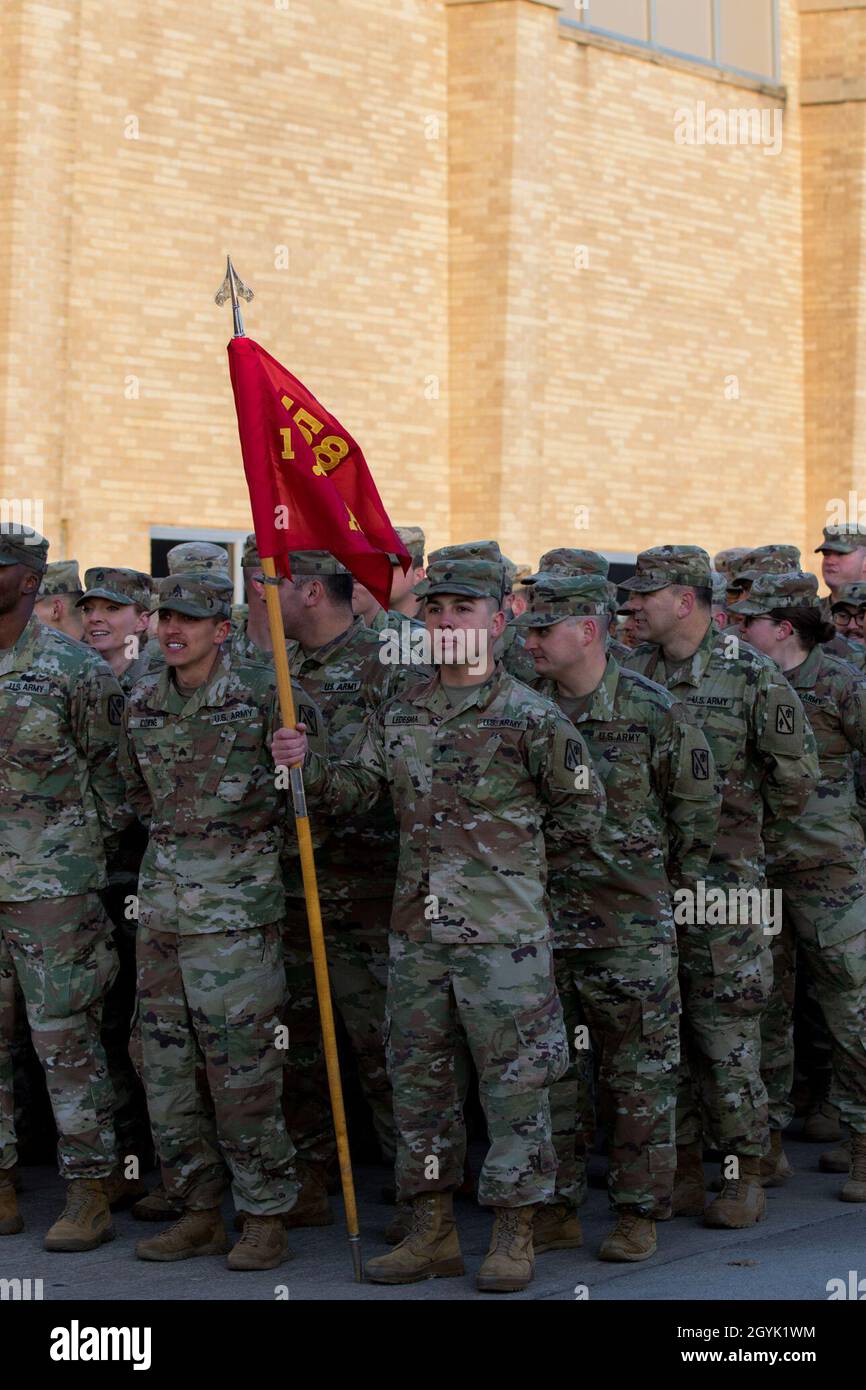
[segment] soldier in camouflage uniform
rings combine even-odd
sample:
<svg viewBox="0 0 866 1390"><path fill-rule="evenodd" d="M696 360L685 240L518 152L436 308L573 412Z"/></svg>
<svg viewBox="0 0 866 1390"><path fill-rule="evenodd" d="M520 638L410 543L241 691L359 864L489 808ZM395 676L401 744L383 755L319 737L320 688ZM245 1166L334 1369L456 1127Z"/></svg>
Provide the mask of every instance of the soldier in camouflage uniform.
<svg viewBox="0 0 866 1390"><path fill-rule="evenodd" d="M115 1129L121 1164L106 1186L110 1204L115 1208L143 1197L145 1189L137 1176L127 1176L126 1158L135 1155L149 1162L151 1142L143 1087L129 1056L130 1032L135 1002L135 948L138 874L148 835L139 821L135 821L123 831L117 853L108 865L109 883L101 898L114 927L113 937L119 960L118 974L105 1001L102 1035L115 1096ZM145 640L154 584L149 575L131 569L102 566L89 569L85 576L85 590L76 604L83 615L83 639L107 661L126 696L139 679L152 670L161 668L162 660L147 650Z"/></svg>
<svg viewBox="0 0 866 1390"><path fill-rule="evenodd" d="M231 1269L272 1269L286 1257L285 1215L297 1197L292 1145L282 1114L283 1053L278 1028L284 1024L285 982L279 937L284 904L281 861L286 839L287 793L276 784L267 751L277 715L274 673L268 666L231 660L228 645L232 585L219 571L172 575L158 582L159 635L167 667L143 679L130 694L120 761L133 807L150 832L139 883L138 1002L145 1087L166 1193L185 1212L180 1221L157 1237L139 1242L135 1253L145 1260L170 1261L223 1251L227 1243L219 1206L230 1173L235 1208L246 1214L243 1237L228 1256ZM199 1058L205 1066L211 1109L201 1094L196 1075Z"/></svg>
<svg viewBox="0 0 866 1390"><path fill-rule="evenodd" d="M399 1284L463 1271L451 1196L462 1180L465 1133L455 1062L457 1036L464 1032L476 1065L491 1143L479 1181L479 1201L496 1209L493 1240L477 1280L482 1291L507 1291L525 1287L533 1274L532 1223L536 1205L553 1197L556 1160L552 1143L548 1089L567 1066L567 1044L555 986L545 885L545 841L550 851L582 855L601 825L605 798L581 736L552 704L510 677L491 655L504 624L502 563L496 542L477 542L434 552L422 590L427 628L442 638L441 669L433 679L410 687L375 711L340 762L309 755L304 773L310 802L333 815L365 813L388 789L401 826L400 856L391 927L391 958L388 985L389 1057L398 1139L398 1195L413 1202L413 1230L392 1252L367 1263L372 1281ZM304 736L282 729L273 745L277 763L298 761L306 752ZM479 666L465 661L469 633L484 643L484 661Z"/></svg>
<svg viewBox="0 0 866 1390"><path fill-rule="evenodd" d="M775 821L765 833L769 885L780 890L783 906L782 931L772 939L775 975L772 999L762 1021L762 1073L768 1092L772 1153L765 1166L767 1180L776 1185L791 1173L781 1146L781 1132L794 1116L790 1099L794 1069L793 1014L797 957L799 953L813 981L833 1042L833 1100L852 1129L850 1180L840 1193L844 1201L866 1201L866 875L863 832L855 813L853 754L866 752L866 687L861 676L821 647L827 634L820 607L816 576L796 571L788 574L759 576L737 608L743 616L745 639L776 662L800 697L818 744L821 777L807 804L792 823Z"/></svg>
<svg viewBox="0 0 866 1390"><path fill-rule="evenodd" d="M550 697L583 735L607 794L607 817L587 856L577 862L571 854L551 860L549 886L553 919L556 980L575 1054L571 1071L550 1089L559 1165L555 1201L535 1216L535 1249L564 1248L582 1243L575 1198L582 1185L583 1154L575 1152L575 1119L582 1108L579 1037L587 1031L601 1062L600 1093L610 1155L609 1194L618 1224L601 1248L601 1259L634 1261L648 1258L656 1249L655 1216L668 1217L676 1163L675 1132L680 1003L671 886L694 888L709 861L720 808L712 758L704 736L669 692L636 673L621 668L606 648L609 607L608 582L599 576L540 576L531 589L530 606L523 619L527 647L544 682L539 691Z"/></svg>
<svg viewBox="0 0 866 1390"><path fill-rule="evenodd" d="M749 553L749 547L733 547L718 552L712 562L713 569L722 575L727 582L733 577L742 558Z"/></svg>
<svg viewBox="0 0 866 1390"><path fill-rule="evenodd" d="M360 816L315 817L316 830L323 842L315 855L333 995L357 1058L360 1080L384 1159L392 1163L396 1150L392 1095L385 1062L385 995L388 967L388 932L397 869L398 831L390 801L384 797L375 808ZM284 630L290 638L290 672L305 694L297 716L315 734L319 730L309 707L313 701L323 713L331 754L342 757L370 714L402 686L424 674L418 668L385 661L387 629L373 631L351 612L352 577L328 551L308 551L289 553L292 580L281 579L279 594ZM298 1149L303 1187L294 1223L321 1224L331 1220L326 1191L326 1171L336 1159L302 880L297 865L287 880L287 910L284 945L288 981L291 1037L286 1088L287 1121Z"/></svg>
<svg viewBox="0 0 866 1390"><path fill-rule="evenodd" d="M581 549L558 548L544 553L540 559L537 573L526 577L523 582L527 589L540 578L548 575L583 576L599 575L607 581L611 562L597 552ZM631 649L619 640L617 635L618 627L617 616L619 612L618 585L608 580L609 621L607 651L620 663L629 655Z"/></svg>
<svg viewBox="0 0 866 1390"><path fill-rule="evenodd" d="M399 558L395 555L390 556L393 569L391 596L391 607L387 610L383 609L373 594L355 579L353 588L352 605L353 611L367 626L378 632L388 629L403 633L408 621L413 629L423 626L418 617L418 600L413 588L425 577L424 562L425 538L423 530L418 526L398 527L394 528L410 555L411 565L404 575Z"/></svg>
<svg viewBox="0 0 866 1390"><path fill-rule="evenodd" d="M711 573L707 553L694 546L661 546L639 554L636 574L622 584L649 640L631 654L629 666L665 686L688 707L707 738L722 784L722 805L718 836L706 878L706 891L718 889L726 909L699 910L700 898L683 899L674 907L678 930L683 1011L683 1063L677 1121L678 1167L673 1214L700 1214L705 1206L701 1138L724 1154L722 1194L704 1212L705 1225L728 1227L749 1226L766 1215L759 1162L769 1148L766 1093L760 1074L760 1019L772 989L772 964L765 924L745 890L762 888L764 879L762 829L765 819L795 818L818 782L817 750L800 701L773 663L728 630L720 633L711 622Z"/></svg>
<svg viewBox="0 0 866 1390"><path fill-rule="evenodd" d="M832 596L829 607L832 621L836 629L836 634L844 638L851 650L842 658L855 664L860 671L866 670L866 642L864 642L863 617L866 610L866 581L858 581L839 585Z"/></svg>
<svg viewBox="0 0 866 1390"><path fill-rule="evenodd" d="M35 613L39 621L78 640L82 640L82 625L80 613L76 611L76 602L82 592L78 562L74 560L51 562L47 564L35 605Z"/></svg>
<svg viewBox="0 0 866 1390"><path fill-rule="evenodd" d="M531 686L535 683L536 675L534 663L524 648L522 631L515 621L510 608L510 599L513 595L513 585L517 572L517 564L502 556L505 590L503 596L503 609L506 614L506 624L501 635L497 640L494 650L494 658L500 662L508 673L517 679Z"/></svg>
<svg viewBox="0 0 866 1390"><path fill-rule="evenodd" d="M125 698L106 663L79 642L40 623L32 612L49 545L32 529L4 525L0 529L0 1232L10 1234L22 1228L14 1193L16 1153L9 1054L16 977L24 997L34 1044L46 1076L59 1137L59 1172L68 1185L65 1211L44 1238L46 1250L91 1250L114 1235L103 1183L116 1164L111 1087L99 1033L104 998L118 967L110 926L98 895L106 883L105 864L129 815L117 766L117 742Z"/></svg>
<svg viewBox="0 0 866 1390"><path fill-rule="evenodd" d="M711 614L714 624L719 630L723 630L728 624L728 583L726 577L716 570L711 570L712 601L711 606Z"/></svg>
<svg viewBox="0 0 866 1390"><path fill-rule="evenodd" d="M829 596L821 600L821 612L828 621L832 621L832 606L842 585L866 580L866 527L854 523L849 525L829 526L824 528L822 544L814 552L822 554L822 578L830 591ZM840 631L824 645L827 652L862 668L862 654Z"/></svg>
<svg viewBox="0 0 866 1390"><path fill-rule="evenodd" d="M273 652L263 587L264 577L255 534L250 532L245 539L242 555L242 569L248 602L246 615L243 622L237 625L232 634L232 651L234 656L256 661L270 660Z"/></svg>

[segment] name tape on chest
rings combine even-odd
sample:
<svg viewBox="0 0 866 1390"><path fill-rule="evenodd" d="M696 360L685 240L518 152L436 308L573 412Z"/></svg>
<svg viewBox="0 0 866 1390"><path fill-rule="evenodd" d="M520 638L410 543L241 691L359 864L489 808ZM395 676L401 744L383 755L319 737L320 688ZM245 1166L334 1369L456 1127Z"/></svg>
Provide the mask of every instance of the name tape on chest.
<svg viewBox="0 0 866 1390"><path fill-rule="evenodd" d="M242 705L229 710L221 710L211 716L210 722L212 726L217 726L241 722L245 722L258 716L259 712L256 707L249 705Z"/></svg>
<svg viewBox="0 0 866 1390"><path fill-rule="evenodd" d="M52 689L51 683L47 681L23 680L16 680L0 683L0 689L16 693L23 693L39 695L47 695L51 693Z"/></svg>
<svg viewBox="0 0 866 1390"><path fill-rule="evenodd" d="M362 684L360 680L346 680L336 681L325 681L320 688L323 693L345 693L354 692L360 690Z"/></svg>
<svg viewBox="0 0 866 1390"><path fill-rule="evenodd" d="M386 727L399 726L415 725L421 722L421 716L417 714L411 715L387 715L385 721Z"/></svg>
<svg viewBox="0 0 866 1390"><path fill-rule="evenodd" d="M156 716L136 716L130 717L128 724L129 730L139 730L160 729L165 726L165 717L161 715Z"/></svg>
<svg viewBox="0 0 866 1390"><path fill-rule="evenodd" d="M715 695L688 695L688 703L711 709L724 709L731 708L734 704L732 697L727 697Z"/></svg>
<svg viewBox="0 0 866 1390"><path fill-rule="evenodd" d="M592 732L592 737L597 741L603 743L617 743L633 745L642 743L646 732L642 729L638 730L631 729L627 730L597 730Z"/></svg>

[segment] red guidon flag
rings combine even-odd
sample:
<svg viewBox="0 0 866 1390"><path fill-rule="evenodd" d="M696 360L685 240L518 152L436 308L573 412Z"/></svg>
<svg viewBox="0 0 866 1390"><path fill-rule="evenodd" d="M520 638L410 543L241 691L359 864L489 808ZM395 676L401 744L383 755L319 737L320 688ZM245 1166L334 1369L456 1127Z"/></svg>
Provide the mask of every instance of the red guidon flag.
<svg viewBox="0 0 866 1390"><path fill-rule="evenodd" d="M287 552L294 550L326 550L332 554L387 608L389 604L392 574L390 554L398 555L405 573L411 558L391 525L358 443L300 382L251 338L241 336L230 340L228 354L243 458L259 555L274 558L276 570L291 578Z"/></svg>

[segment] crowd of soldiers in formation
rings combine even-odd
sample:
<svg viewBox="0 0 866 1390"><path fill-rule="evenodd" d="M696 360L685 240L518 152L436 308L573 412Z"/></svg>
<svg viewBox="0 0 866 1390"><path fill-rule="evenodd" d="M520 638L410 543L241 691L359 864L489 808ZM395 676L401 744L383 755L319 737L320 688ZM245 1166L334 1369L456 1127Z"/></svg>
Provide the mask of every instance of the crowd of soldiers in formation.
<svg viewBox="0 0 866 1390"><path fill-rule="evenodd" d="M16 1127L26 1133L34 1058L47 1082L67 1203L43 1242L50 1251L86 1251L113 1237L112 1207L164 1227L135 1246L138 1258L166 1262L228 1251L220 1204L230 1186L239 1234L226 1259L231 1270L273 1269L287 1257L290 1229L331 1224L336 1160L287 767L303 761L333 991L384 1161L396 1174L387 1253L367 1261L367 1279L392 1285L465 1272L453 1204L457 1192L493 1208L493 1232L476 1286L488 1292L524 1289L540 1252L580 1247L589 1154L603 1132L613 1224L599 1258L640 1262L657 1251L657 1221L693 1216L711 1228L744 1228L765 1218L765 1188L793 1181L781 1138L796 1112L809 1139L834 1142L820 1166L844 1176L843 1201L866 1202L866 888L859 766L866 749L866 530L828 526L819 549L828 598L790 545L708 554L697 546L663 545L639 554L634 575L615 586L600 553L562 547L519 572L492 540L448 546L425 558L421 530L399 529L413 562L405 575L395 556L388 612L328 552L298 552L277 588L299 727L282 729L260 561L251 535L242 554L248 606L236 609L224 548L199 542L174 547L163 579L120 567L49 563L43 537L10 525L0 530L0 1235L23 1231L28 1201L18 1199ZM437 668L383 658L385 633L420 627L442 638ZM488 1138L480 1174L467 1166L465 1108L474 1070ZM469 663L457 638L470 632L481 657ZM160 1180L148 1190L140 1177L155 1156ZM704 1161L719 1160L719 1179L707 1190Z"/></svg>

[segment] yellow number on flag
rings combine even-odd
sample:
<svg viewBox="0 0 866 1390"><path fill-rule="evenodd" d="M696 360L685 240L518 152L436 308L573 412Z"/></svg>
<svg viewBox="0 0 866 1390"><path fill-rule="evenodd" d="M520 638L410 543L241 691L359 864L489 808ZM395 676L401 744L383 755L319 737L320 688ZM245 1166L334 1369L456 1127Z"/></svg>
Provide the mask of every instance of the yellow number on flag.
<svg viewBox="0 0 866 1390"><path fill-rule="evenodd" d="M293 417L308 444L312 444L313 434L317 435L323 427L322 423L318 421L302 408L300 407Z"/></svg>
<svg viewBox="0 0 866 1390"><path fill-rule="evenodd" d="M326 474L333 470L346 456L348 452L348 443L340 437L335 435L329 435L314 447L313 451L317 460L317 466L314 471L321 474Z"/></svg>
<svg viewBox="0 0 866 1390"><path fill-rule="evenodd" d="M291 431L289 427L279 429L283 442L282 459L294 459L295 455L291 443Z"/></svg>

